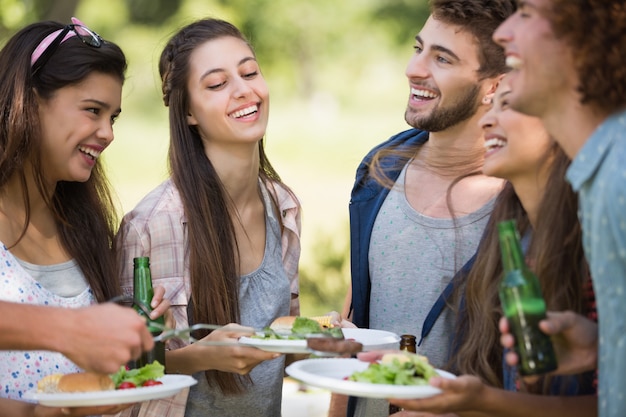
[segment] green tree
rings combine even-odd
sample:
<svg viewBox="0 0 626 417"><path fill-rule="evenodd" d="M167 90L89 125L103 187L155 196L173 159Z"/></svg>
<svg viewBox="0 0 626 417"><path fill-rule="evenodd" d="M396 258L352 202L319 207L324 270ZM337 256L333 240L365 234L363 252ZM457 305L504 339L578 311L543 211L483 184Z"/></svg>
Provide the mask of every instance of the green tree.
<svg viewBox="0 0 626 417"><path fill-rule="evenodd" d="M158 26L164 23L169 18L175 15L180 8L183 0L124 0L129 10L131 22L144 24L152 26Z"/></svg>
<svg viewBox="0 0 626 417"><path fill-rule="evenodd" d="M311 265L303 265L300 269L300 293L302 314L308 316L320 315L332 311L341 311L349 283L349 244L346 233L318 234L313 248L315 262ZM347 230L347 227L341 229Z"/></svg>
<svg viewBox="0 0 626 417"><path fill-rule="evenodd" d="M429 14L428 2L425 0L386 0L374 8L374 13L370 16L374 17L373 24L384 25L387 31L392 37L396 44L401 45L405 45L408 39L412 38L418 31L425 22Z"/></svg>
<svg viewBox="0 0 626 417"><path fill-rule="evenodd" d="M64 22L74 15L82 0L0 0L0 38L4 38L10 33L30 22L42 20L50 20ZM161 25L168 19L176 14L185 0L124 0L131 22L155 26Z"/></svg>
<svg viewBox="0 0 626 417"><path fill-rule="evenodd" d="M393 41L397 44L408 45L428 14L426 0L346 0L342 1L330 0L216 0L224 7L230 10L237 17L238 25L251 39L261 60L283 70L283 76L288 75L300 97L310 97L321 81L319 69L334 64L364 61L363 54L375 56L378 52L369 48L386 48L380 41L390 37L387 32L393 33ZM348 76L358 76L362 68L356 65L344 69Z"/></svg>

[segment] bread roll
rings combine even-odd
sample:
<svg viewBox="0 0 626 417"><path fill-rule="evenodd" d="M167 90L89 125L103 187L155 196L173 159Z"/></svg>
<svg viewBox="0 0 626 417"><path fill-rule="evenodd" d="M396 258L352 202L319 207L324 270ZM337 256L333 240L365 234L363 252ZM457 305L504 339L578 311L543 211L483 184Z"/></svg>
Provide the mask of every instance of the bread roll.
<svg viewBox="0 0 626 417"><path fill-rule="evenodd" d="M41 393L54 393L58 392L58 383L63 374L53 374L45 377L39 380L37 384L37 391Z"/></svg>
<svg viewBox="0 0 626 417"><path fill-rule="evenodd" d="M55 374L42 378L38 383L38 392L52 393L65 392L88 392L114 390L115 386L109 375L89 372L64 374Z"/></svg>
<svg viewBox="0 0 626 417"><path fill-rule="evenodd" d="M270 328L277 332L290 332L292 328L294 321L295 323L296 316L283 316L277 318L271 323Z"/></svg>

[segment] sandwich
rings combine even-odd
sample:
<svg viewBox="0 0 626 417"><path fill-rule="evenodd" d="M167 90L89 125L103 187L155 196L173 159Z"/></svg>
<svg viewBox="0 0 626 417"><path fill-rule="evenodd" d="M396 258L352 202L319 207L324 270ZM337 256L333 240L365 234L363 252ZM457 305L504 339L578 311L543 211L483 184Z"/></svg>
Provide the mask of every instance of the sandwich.
<svg viewBox="0 0 626 417"><path fill-rule="evenodd" d="M54 374L46 376L39 380L37 384L37 392L42 393L71 393L103 391L141 387L145 387L163 384L159 379L164 376L164 367L157 360L138 369L127 369L123 366L115 373L111 375L91 372L85 372L66 374Z"/></svg>

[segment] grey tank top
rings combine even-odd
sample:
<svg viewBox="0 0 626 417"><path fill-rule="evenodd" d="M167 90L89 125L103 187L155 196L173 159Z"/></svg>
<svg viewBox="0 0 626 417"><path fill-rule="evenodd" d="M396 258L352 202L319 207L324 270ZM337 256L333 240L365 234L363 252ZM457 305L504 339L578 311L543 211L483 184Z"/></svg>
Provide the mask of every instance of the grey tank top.
<svg viewBox="0 0 626 417"><path fill-rule="evenodd" d="M79 295L87 289L88 284L83 274L76 261L74 260L52 265L36 265L16 258L20 264L42 287L55 294L62 297L74 297Z"/></svg>
<svg viewBox="0 0 626 417"><path fill-rule="evenodd" d="M266 190L262 187L266 211L266 242L264 256L260 267L251 273L240 277L240 285L239 296L241 325L258 328L268 326L275 318L289 314L291 297L290 284L282 263L281 228ZM184 417L218 416L223 417L237 417L256 416L276 417L281 415L282 386L285 361L284 355L276 359L260 363L249 373L252 381L242 394L225 396L216 388L208 385L203 372L192 375L199 383L191 388Z"/></svg>
<svg viewBox="0 0 626 417"><path fill-rule="evenodd" d="M409 333L417 336L419 340L423 322L436 300L455 274L474 255L494 204L495 198L473 213L454 219L433 218L422 215L411 207L404 192L406 166L383 204L376 218L370 242L369 259L371 284L370 315L370 327L402 334ZM450 342L454 331L454 312L446 307L418 349L418 353L426 355L434 366L441 368L448 360ZM369 400L358 399L356 416L388 416L388 403L383 400Z"/></svg>

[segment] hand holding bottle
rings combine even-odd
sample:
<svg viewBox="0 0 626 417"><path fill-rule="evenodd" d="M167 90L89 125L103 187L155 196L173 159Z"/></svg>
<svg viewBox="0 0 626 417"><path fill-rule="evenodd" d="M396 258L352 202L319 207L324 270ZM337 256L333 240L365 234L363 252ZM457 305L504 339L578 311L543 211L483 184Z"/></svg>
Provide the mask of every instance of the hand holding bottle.
<svg viewBox="0 0 626 417"><path fill-rule="evenodd" d="M164 317L165 323L167 327L171 328L175 328L175 322L172 315L169 309L171 305L169 301L164 298L166 290L162 285L158 285L154 287L154 295L150 303L150 307L152 310L149 317L151 320L155 320L160 317Z"/></svg>
<svg viewBox="0 0 626 417"><path fill-rule="evenodd" d="M519 358L517 366L519 374L523 376L542 374L555 370L557 366L556 356L550 337L539 329L539 322L546 318L546 305L542 295L541 288L538 278L526 266L519 236L514 220L498 222L498 231L502 258L503 274L499 289L499 296L503 312L507 319L512 333L515 337L515 350Z"/></svg>
<svg viewBox="0 0 626 417"><path fill-rule="evenodd" d="M552 336L559 366L553 373L558 374L575 374L590 370L596 369L597 365L598 330L597 323L571 311L563 312L548 312L546 319L540 322L539 327L545 333ZM499 325L501 334L501 344L506 348L511 348L514 344L514 337L509 331L509 326L506 318L501 318ZM516 353L511 352L506 355L506 360L509 365L515 366L520 361ZM526 381L532 382L532 379Z"/></svg>
<svg viewBox="0 0 626 417"><path fill-rule="evenodd" d="M146 312L143 310L147 309L150 314L146 317L148 329L153 337L160 334L165 323L164 317L158 312L154 313L153 304L163 309L163 298L155 299L155 291L153 287L151 274L149 257L136 257L133 259L134 269L134 291L133 295L136 302L140 302L143 306L134 305L134 307L140 315L145 316ZM156 361L165 366L165 346L164 342L160 341L155 343L153 348L149 351L144 352L139 359L132 363L128 366L139 368Z"/></svg>

